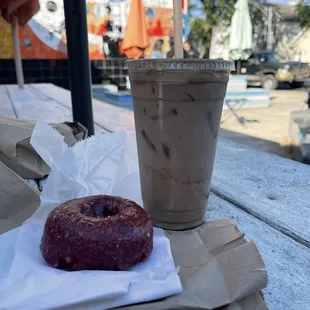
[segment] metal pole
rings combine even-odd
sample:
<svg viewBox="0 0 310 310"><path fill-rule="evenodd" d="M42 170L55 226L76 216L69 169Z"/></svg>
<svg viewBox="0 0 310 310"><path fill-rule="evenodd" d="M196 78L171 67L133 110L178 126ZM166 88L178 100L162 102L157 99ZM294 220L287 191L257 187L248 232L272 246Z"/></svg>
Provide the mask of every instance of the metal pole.
<svg viewBox="0 0 310 310"><path fill-rule="evenodd" d="M183 58L183 30L182 23L183 19L182 12L182 4L181 0L174 0L173 3L173 11L174 31L174 50L175 58Z"/></svg>
<svg viewBox="0 0 310 310"><path fill-rule="evenodd" d="M18 24L17 16L13 13L12 33L14 48L14 53L15 67L17 82L20 89L24 89L24 80L22 63L20 49L19 43Z"/></svg>
<svg viewBox="0 0 310 310"><path fill-rule="evenodd" d="M237 60L237 74L240 75L241 73L241 60Z"/></svg>
<svg viewBox="0 0 310 310"><path fill-rule="evenodd" d="M272 8L270 5L268 8L268 28L267 45L267 50L272 50L273 48L273 43L274 41L273 36L272 21L273 15Z"/></svg>
<svg viewBox="0 0 310 310"><path fill-rule="evenodd" d="M67 43L69 71L73 117L74 121L78 121L88 129L88 135L94 135L94 128L92 106L91 78L90 71L90 66L88 44L88 38L86 12L86 0L64 0L64 5Z"/></svg>

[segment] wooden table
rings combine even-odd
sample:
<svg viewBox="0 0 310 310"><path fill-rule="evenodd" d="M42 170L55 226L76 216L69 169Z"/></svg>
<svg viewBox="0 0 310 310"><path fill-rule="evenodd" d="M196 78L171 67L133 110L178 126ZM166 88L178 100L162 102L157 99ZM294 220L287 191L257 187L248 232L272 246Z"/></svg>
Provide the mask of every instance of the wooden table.
<svg viewBox="0 0 310 310"><path fill-rule="evenodd" d="M306 310L310 308L310 167L225 140L219 139L216 160L212 181L212 192L209 202L206 216L208 220L223 218L233 218L241 231L245 232L247 240L254 240L263 257L268 270L269 282L264 294L268 307L273 310ZM21 91L15 86L6 86L0 85L0 115L29 119L39 119L50 122L72 121L70 92L50 84L35 84L26 86L25 90ZM96 132L100 134L119 130L134 131L134 123L133 112L94 100L93 105Z"/></svg>

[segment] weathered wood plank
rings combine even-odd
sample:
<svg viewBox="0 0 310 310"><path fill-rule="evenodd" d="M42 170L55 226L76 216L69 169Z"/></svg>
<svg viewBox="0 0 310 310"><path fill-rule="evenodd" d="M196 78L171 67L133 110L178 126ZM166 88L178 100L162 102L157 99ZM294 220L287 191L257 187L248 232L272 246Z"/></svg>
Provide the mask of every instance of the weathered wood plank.
<svg viewBox="0 0 310 310"><path fill-rule="evenodd" d="M46 122L57 122L72 121L72 115L71 108L69 109L61 105L57 102L43 93L29 85L25 85L25 89L21 90L14 85L8 85L7 87L10 98L15 109L17 114L16 116L20 118L32 120L42 120ZM102 128L98 126L95 126L96 132L101 134L108 132Z"/></svg>
<svg viewBox="0 0 310 310"><path fill-rule="evenodd" d="M15 113L9 97L9 95L5 85L0 85L0 116L11 117L15 118Z"/></svg>
<svg viewBox="0 0 310 310"><path fill-rule="evenodd" d="M132 112L128 110L108 104L106 104L99 100L93 99L93 106L94 122L98 125L104 128L110 132L116 131L120 131L124 130L128 132L134 132L134 117ZM71 110L71 95L69 91L56 86L51 84L31 84L32 87L40 91L45 95L62 105Z"/></svg>
<svg viewBox="0 0 310 310"><path fill-rule="evenodd" d="M310 243L310 166L305 165L254 149L225 140L220 140L218 144L215 167L212 179L212 185L214 192L223 198L232 202L242 209L260 219L276 229L291 237L309 247Z"/></svg>
<svg viewBox="0 0 310 310"><path fill-rule="evenodd" d="M238 228L245 233L247 240L253 240L256 244L263 258L267 268L269 282L267 287L264 291L264 295L267 304L270 310L297 310L310 309L310 296L309 292L310 282L310 249L304 246L289 237L274 229L265 223L237 208L231 204L211 193L206 216L206 220L213 220L223 218L233 218L237 224Z"/></svg>
<svg viewBox="0 0 310 310"><path fill-rule="evenodd" d="M7 89L9 93L11 100L16 112L18 118L29 120L41 120L47 122L57 122L72 121L72 115L71 111L65 108L42 93L38 91L27 85L25 85L25 89L20 89L15 85L7 85Z"/></svg>

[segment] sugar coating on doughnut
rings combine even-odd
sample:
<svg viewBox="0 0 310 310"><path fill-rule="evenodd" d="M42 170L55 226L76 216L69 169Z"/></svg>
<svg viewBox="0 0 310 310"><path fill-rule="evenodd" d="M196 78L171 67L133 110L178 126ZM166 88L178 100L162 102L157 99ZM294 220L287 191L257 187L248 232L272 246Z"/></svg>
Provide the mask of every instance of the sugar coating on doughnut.
<svg viewBox="0 0 310 310"><path fill-rule="evenodd" d="M80 270L126 270L135 265L147 259L151 254L153 247L153 230L152 223L146 211L134 202L123 198L104 195L97 195L83 198L73 199L66 202L55 208L49 215L46 221L40 247L43 257L49 265L57 268L75 271Z"/></svg>

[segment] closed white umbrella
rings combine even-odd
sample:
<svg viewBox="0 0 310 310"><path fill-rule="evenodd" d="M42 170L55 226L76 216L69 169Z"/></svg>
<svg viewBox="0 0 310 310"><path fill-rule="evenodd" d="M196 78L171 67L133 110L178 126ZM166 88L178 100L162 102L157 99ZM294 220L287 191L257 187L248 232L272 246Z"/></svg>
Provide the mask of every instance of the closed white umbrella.
<svg viewBox="0 0 310 310"><path fill-rule="evenodd" d="M238 0L235 5L235 11L232 18L231 23L230 37L229 46L230 57L234 60L238 60L237 73L240 74L240 60L247 60L252 52L253 44L253 40L252 25L247 0Z"/></svg>

